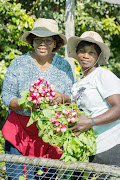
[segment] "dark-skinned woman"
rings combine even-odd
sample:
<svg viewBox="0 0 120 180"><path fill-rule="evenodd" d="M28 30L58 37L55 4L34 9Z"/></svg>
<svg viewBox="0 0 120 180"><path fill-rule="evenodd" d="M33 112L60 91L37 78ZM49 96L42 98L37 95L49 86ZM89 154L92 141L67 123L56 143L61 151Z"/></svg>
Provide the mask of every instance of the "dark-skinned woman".
<svg viewBox="0 0 120 180"><path fill-rule="evenodd" d="M113 165L120 166L120 107L120 79L114 74L111 71L100 66L108 63L108 60L110 55L110 51L107 45L103 41L101 37L97 32L91 31L86 31L79 37L73 37L69 38L67 47L69 57L72 57L78 60L82 68L83 73L81 78L73 85L72 92L72 102L77 104L80 110L82 110L88 114L88 117L81 114L78 121L71 129L78 135L83 132L93 127L95 132L97 132L98 136L96 140L97 146L97 150L96 154L90 161L97 163L109 165Z"/></svg>
<svg viewBox="0 0 120 180"><path fill-rule="evenodd" d="M30 117L30 110L24 110L22 106L19 106L18 101L21 91L28 90L31 86L32 83L40 77L42 77L46 80L51 84L55 85L55 96L52 102L57 104L65 102L70 103L71 89L74 81L73 76L72 70L70 65L66 59L60 56L55 53L56 52L67 43L66 37L58 32L58 25L55 20L42 18L38 18L34 25L33 29L24 33L22 37L23 41L29 44L33 47L33 51L31 53L27 53L18 57L12 61L5 76L2 93L2 100L5 105L10 108L10 113L6 122L2 130L2 132L6 140L5 149L6 154L15 154L34 157L41 157L45 158L58 159L61 157L61 153L58 151L57 147L53 147L48 144L50 143L44 143L40 137L38 137L38 130L35 123L27 128L26 126L28 121ZM10 179L18 180L20 175L23 175L26 171L26 178L31 179L38 179L41 177L37 177L37 172L35 167L27 165L23 165L19 166L16 164L11 164L6 164L8 178ZM47 174L43 173L47 179L56 177L55 172L57 171L54 169L48 169ZM39 104L33 106L33 111L40 111ZM41 169L45 172L46 172L46 169Z"/></svg>

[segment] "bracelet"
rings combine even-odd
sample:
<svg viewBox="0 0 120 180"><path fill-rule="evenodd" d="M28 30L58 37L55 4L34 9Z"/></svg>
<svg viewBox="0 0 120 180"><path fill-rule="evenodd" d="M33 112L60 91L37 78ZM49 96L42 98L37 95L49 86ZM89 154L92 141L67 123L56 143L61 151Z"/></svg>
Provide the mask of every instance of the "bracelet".
<svg viewBox="0 0 120 180"><path fill-rule="evenodd" d="M95 123L93 118L91 118L92 122L92 125L95 126Z"/></svg>

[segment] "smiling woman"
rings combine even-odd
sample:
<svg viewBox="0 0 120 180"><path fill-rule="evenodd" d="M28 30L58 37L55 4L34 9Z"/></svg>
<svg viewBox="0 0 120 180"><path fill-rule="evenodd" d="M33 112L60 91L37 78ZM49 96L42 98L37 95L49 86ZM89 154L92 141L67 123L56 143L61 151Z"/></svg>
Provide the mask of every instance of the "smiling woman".
<svg viewBox="0 0 120 180"><path fill-rule="evenodd" d="M52 63L53 53L52 53L54 48L56 47L56 41L51 37L39 37L38 39L37 35L33 40L33 44L34 52L31 53L31 55L35 61L35 62L37 61L39 68L43 71L47 69L50 65Z"/></svg>
<svg viewBox="0 0 120 180"><path fill-rule="evenodd" d="M38 18L34 25L33 29L24 33L22 37L23 41L29 44L33 47L33 51L31 53L27 53L13 60L9 67L7 72L5 76L2 93L2 100L5 105L10 108L10 113L6 122L3 128L2 132L6 140L5 152L9 154L17 154L26 156L39 157L58 159L63 155L59 152L57 147L53 147L48 143L44 143L38 135L38 130L35 124L33 124L29 127L26 127L28 121L31 115L29 110L22 109L24 108L18 104L18 100L21 96L20 94L21 92L29 89L34 81L40 77L43 77L45 81L47 81L55 86L55 95L53 99L54 104L58 104L63 103L63 98L65 103L70 103L70 98L72 85L74 81L71 67L67 60L60 56L54 53L67 43L66 37L58 32L58 26L55 20L42 18ZM13 179L18 180L20 175L17 175L17 169L16 167L20 164L13 164L10 163L6 164L7 172L9 180ZM30 172L28 177L26 173L26 179L38 179L37 170L32 166L26 166L27 170ZM57 170L55 169L50 169L46 175L46 179L55 179ZM38 111L39 104L33 104L32 110L36 112ZM24 174L25 166L18 167L20 172L21 170ZM48 171L45 169L41 169L45 172ZM10 171L14 168L14 172ZM37 174L34 176L35 172ZM53 177L53 173L55 173Z"/></svg>
<svg viewBox="0 0 120 180"><path fill-rule="evenodd" d="M82 41L78 44L76 52L78 57L78 60L82 67L83 71L84 71L91 67L94 67L94 65L98 66L97 61L99 55L101 51L99 47L95 44L89 42L83 41ZM96 50L98 49L99 51Z"/></svg>
<svg viewBox="0 0 120 180"><path fill-rule="evenodd" d="M120 79L115 76L112 72L99 66L107 63L110 53L108 46L104 43L101 37L97 32L91 31L86 31L79 37L73 37L69 38L68 43L68 56L77 59L81 65L83 72L83 76L73 85L72 92L72 102L77 104L80 110L82 110L88 114L88 116L80 116L79 119L71 129L78 134L92 128L96 131L98 135L96 140L97 146L97 151L95 157L90 157L90 161L97 163L103 164L120 166L120 124Z"/></svg>

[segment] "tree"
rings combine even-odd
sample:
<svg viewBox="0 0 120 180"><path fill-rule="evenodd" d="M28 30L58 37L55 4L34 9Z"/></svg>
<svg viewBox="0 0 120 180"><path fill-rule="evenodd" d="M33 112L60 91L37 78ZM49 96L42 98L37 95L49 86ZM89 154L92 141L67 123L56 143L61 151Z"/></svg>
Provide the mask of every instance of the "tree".
<svg viewBox="0 0 120 180"><path fill-rule="evenodd" d="M0 0L0 40L1 38L0 45L0 52L1 50L0 57L0 88L1 86L0 93L1 93L4 77L4 73L5 73L11 61L16 57L31 50L31 46L30 46L25 43L21 41L21 37L24 31L28 31L32 29L34 20L39 17L50 18L55 19L59 26L59 32L65 34L65 0L32 0L34 1L28 0L27 1L21 0ZM99 0L75 0L75 35L80 36L84 31L89 30L93 30L98 32L102 36L104 40L109 46L111 50L111 54L109 62L111 64L108 66L120 79L120 56L119 52L120 46L120 7L114 4L110 4ZM5 108L0 99L0 117L1 121L4 120L1 126L2 126L5 120L7 113L7 109ZM58 54L65 56L65 48L61 48ZM78 67L77 70L81 70ZM79 64L76 62L77 66Z"/></svg>
<svg viewBox="0 0 120 180"><path fill-rule="evenodd" d="M14 1L14 3L10 3L9 0L4 0L4 2L1 0L0 1L0 11L1 15L0 20L0 52L1 50L0 57L0 93L1 93L3 81L4 79L4 73L6 72L7 68L12 60L19 55L20 55L29 49L31 49L30 46L27 45L21 41L21 36L25 30L30 30L32 27L34 22L32 18L27 15L25 10L23 9L21 9L21 5L20 3L16 4ZM0 117L1 121L0 128L3 126L5 118L7 117L7 109L2 103L0 98ZM22 47L24 46L25 48Z"/></svg>

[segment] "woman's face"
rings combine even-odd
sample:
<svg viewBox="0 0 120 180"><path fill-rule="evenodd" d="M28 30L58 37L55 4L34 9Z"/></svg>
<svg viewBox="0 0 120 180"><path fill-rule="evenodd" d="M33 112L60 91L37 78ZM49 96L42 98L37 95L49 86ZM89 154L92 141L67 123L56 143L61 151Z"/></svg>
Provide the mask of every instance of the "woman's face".
<svg viewBox="0 0 120 180"><path fill-rule="evenodd" d="M54 41L52 37L38 37L36 36L33 40L33 45L35 52L38 56L43 56L41 57L51 55L52 53L53 48L55 48L56 44L55 39Z"/></svg>
<svg viewBox="0 0 120 180"><path fill-rule="evenodd" d="M96 61L97 61L98 55L98 54L94 47L94 43L93 45L89 45L91 46L86 45L80 48L77 52L78 59L80 64L81 65L83 70L87 69L88 68L93 66L93 68Z"/></svg>

